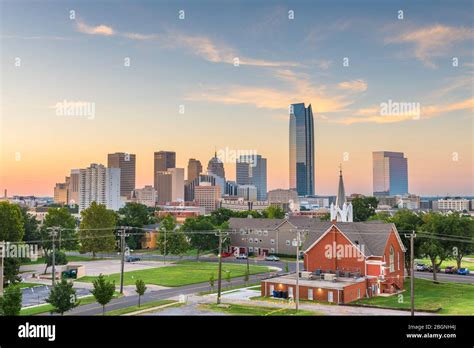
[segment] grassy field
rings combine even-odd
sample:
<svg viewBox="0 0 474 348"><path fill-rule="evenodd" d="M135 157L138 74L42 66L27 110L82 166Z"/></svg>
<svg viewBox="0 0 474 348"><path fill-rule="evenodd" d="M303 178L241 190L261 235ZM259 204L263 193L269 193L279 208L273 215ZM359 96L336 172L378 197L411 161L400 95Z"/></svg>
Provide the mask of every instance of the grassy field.
<svg viewBox="0 0 474 348"><path fill-rule="evenodd" d="M139 308L138 305L137 305L119 309L106 312L105 313L106 316L117 316L138 311L147 309L164 305L176 302L177 301L169 300L157 300L159 301L155 301L144 303L143 302Z"/></svg>
<svg viewBox="0 0 474 348"><path fill-rule="evenodd" d="M297 312L292 308L283 308L267 307L246 305L234 304L225 304L220 306L216 304L206 304L201 306L203 309L207 309L213 311L220 312L232 315L253 316L309 316L322 315L322 313L320 312L304 310L300 310Z"/></svg>
<svg viewBox="0 0 474 348"><path fill-rule="evenodd" d="M103 260L103 258L97 258L93 259L92 257L84 256L68 255L67 258L68 262L73 262L92 261ZM34 261L30 260L22 263L21 265L28 265L45 264L45 258L43 257L39 257L38 259Z"/></svg>
<svg viewBox="0 0 474 348"><path fill-rule="evenodd" d="M474 315L474 284L457 283L449 282L444 282L436 284L429 280L415 278L415 310L435 310L442 307L440 314L455 315ZM353 303L356 304L364 304L384 307L398 309L403 308L410 309L410 281L406 280L405 285L406 291L402 293L403 297L403 302L399 304L399 297L396 295L388 297L377 297L369 299L363 299Z"/></svg>
<svg viewBox="0 0 474 348"><path fill-rule="evenodd" d="M451 266L457 267L457 264L455 260L444 260L440 266L442 270L446 267ZM467 261L463 259L460 266L468 268L472 271L474 271L474 262ZM423 259L416 259L416 261L424 264L428 266L431 266L431 262L429 259L425 258Z"/></svg>
<svg viewBox="0 0 474 348"><path fill-rule="evenodd" d="M52 305L48 304L44 304L44 305L37 306L29 308L28 307L21 310L20 315L21 316L29 316L48 313L53 309ZM80 302L79 306L90 304L96 302L94 296L90 295L78 299ZM114 296L114 298L117 298L121 296L117 291Z"/></svg>
<svg viewBox="0 0 474 348"><path fill-rule="evenodd" d="M137 279L141 279L147 284L152 284L171 287L175 287L180 286L204 282L208 282L211 274L214 274L215 283L217 280L218 263L204 262L183 261L171 266L126 272L124 274L124 285L134 285ZM222 271L223 283L227 284L226 278L227 276L226 271L230 271L231 278L239 277L245 275L246 265L226 263L222 265ZM268 271L268 267L262 266L255 266L251 265L249 269L251 274L263 273ZM108 280L115 281L117 285L120 280L120 273L105 276ZM80 282L91 282L98 277L92 276L86 276L79 279Z"/></svg>

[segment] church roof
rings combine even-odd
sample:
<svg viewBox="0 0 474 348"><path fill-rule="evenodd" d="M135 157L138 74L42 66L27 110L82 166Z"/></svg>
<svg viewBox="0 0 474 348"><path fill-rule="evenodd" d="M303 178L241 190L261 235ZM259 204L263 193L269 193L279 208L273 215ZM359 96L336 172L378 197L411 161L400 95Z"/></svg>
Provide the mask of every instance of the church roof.
<svg viewBox="0 0 474 348"><path fill-rule="evenodd" d="M343 179L342 172L342 168L340 171L339 183L338 188L338 192L336 200L336 206L337 206L342 209L343 205L346 201L346 197L345 192Z"/></svg>

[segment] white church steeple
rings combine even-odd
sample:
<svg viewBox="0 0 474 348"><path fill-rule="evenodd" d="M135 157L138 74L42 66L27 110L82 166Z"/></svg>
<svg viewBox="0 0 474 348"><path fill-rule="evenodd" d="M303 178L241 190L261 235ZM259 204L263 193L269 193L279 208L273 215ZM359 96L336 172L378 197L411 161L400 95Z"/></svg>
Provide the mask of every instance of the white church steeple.
<svg viewBox="0 0 474 348"><path fill-rule="evenodd" d="M331 221L346 222L353 222L353 211L351 203L347 203L342 173L342 166L340 166L340 173L339 180L338 191L336 199L336 204L332 203L330 209Z"/></svg>

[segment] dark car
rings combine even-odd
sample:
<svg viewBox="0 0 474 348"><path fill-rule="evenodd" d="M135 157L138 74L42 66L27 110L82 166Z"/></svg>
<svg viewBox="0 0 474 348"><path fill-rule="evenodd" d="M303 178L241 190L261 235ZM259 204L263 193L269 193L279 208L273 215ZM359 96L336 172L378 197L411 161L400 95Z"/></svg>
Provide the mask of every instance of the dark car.
<svg viewBox="0 0 474 348"><path fill-rule="evenodd" d="M126 258L126 262L133 262L142 260L139 258L141 257L133 256L127 256Z"/></svg>
<svg viewBox="0 0 474 348"><path fill-rule="evenodd" d="M431 266L429 266L428 269L429 272L433 273L433 267ZM436 271L437 273L441 271L440 267L438 266L436 266Z"/></svg>
<svg viewBox="0 0 474 348"><path fill-rule="evenodd" d="M456 267L452 266L447 266L445 269L445 273L448 274L455 274L457 271Z"/></svg>

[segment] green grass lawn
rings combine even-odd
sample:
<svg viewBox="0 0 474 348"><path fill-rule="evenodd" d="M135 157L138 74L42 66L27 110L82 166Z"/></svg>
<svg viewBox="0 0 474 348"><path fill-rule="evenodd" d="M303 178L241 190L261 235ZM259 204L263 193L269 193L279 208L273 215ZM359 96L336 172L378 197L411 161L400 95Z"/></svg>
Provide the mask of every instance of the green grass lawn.
<svg viewBox="0 0 474 348"><path fill-rule="evenodd" d="M137 305L124 308L110 311L106 312L105 313L106 316L117 316L138 311L147 309L164 305L176 302L177 301L169 300L157 300L159 301L155 301L144 303L143 302L139 308L138 305Z"/></svg>
<svg viewBox="0 0 474 348"><path fill-rule="evenodd" d="M17 283L20 287L21 289L26 288L30 288L38 286L44 286L44 285L36 283L32 283L22 282L21 283Z"/></svg>
<svg viewBox="0 0 474 348"><path fill-rule="evenodd" d="M442 269L447 268L445 267L452 266L457 267L457 265L456 260L447 260L443 261L440 267ZM463 259L461 263L461 267L466 267L474 271L474 262L470 262ZM428 266L431 266L431 262L429 258L424 258L422 259L416 259L417 262L419 262L423 263Z"/></svg>
<svg viewBox="0 0 474 348"><path fill-rule="evenodd" d="M125 272L124 277L124 285L134 285L137 279L141 279L147 284L152 284L170 287L174 287L204 282L208 282L211 274L214 274L215 283L217 283L218 262L203 262L183 261L175 263L175 265L157 268L153 268L135 271ZM222 268L222 275L223 283L227 284L226 277L226 271L230 271L231 278L239 277L245 275L246 265L239 264L223 263ZM251 274L263 273L269 271L268 267L251 265L249 268ZM120 280L120 274L116 273L105 277L118 284ZM91 282L98 277L92 276L86 276L79 279L80 282Z"/></svg>
<svg viewBox="0 0 474 348"><path fill-rule="evenodd" d="M92 257L84 256L68 255L67 258L68 262L73 262L92 261L103 260L103 258L97 258L93 259ZM28 265L45 264L45 259L44 257L40 257L35 260L36 261L30 260L24 262L20 265Z"/></svg>
<svg viewBox="0 0 474 348"><path fill-rule="evenodd" d="M200 306L204 309L207 309L213 311L221 312L232 315L253 316L312 316L319 315L323 314L320 312L304 310L299 310L298 312L293 308L283 308L267 307L247 305L233 304L225 304L220 306L216 304L206 304Z"/></svg>
<svg viewBox="0 0 474 348"><path fill-rule="evenodd" d="M444 282L436 284L429 280L415 278L415 310L435 310L442 307L440 314L455 315L474 315L474 284L457 283L449 282ZM410 281L406 279L405 284L406 291L402 293L403 297L403 301L399 304L399 296L396 295L388 297L376 297L368 299L362 299L352 304L365 304L397 309L403 308L410 309Z"/></svg>
<svg viewBox="0 0 474 348"><path fill-rule="evenodd" d="M29 316L48 313L53 309L53 306L49 304L43 304L43 305L32 307L23 308L20 313L20 316ZM96 302L95 298L93 295L89 295L78 299L80 301L79 306L90 304ZM121 296L117 291L114 295L114 298L117 298Z"/></svg>

